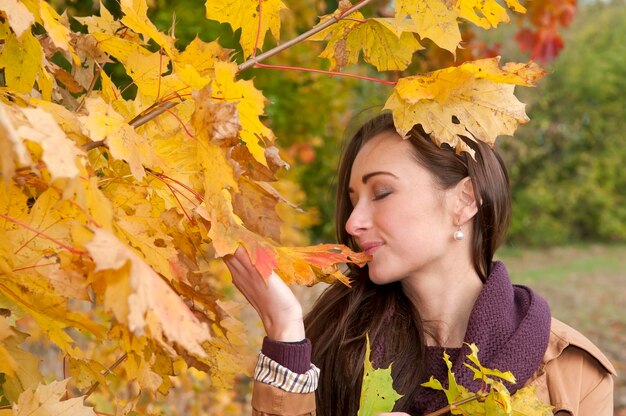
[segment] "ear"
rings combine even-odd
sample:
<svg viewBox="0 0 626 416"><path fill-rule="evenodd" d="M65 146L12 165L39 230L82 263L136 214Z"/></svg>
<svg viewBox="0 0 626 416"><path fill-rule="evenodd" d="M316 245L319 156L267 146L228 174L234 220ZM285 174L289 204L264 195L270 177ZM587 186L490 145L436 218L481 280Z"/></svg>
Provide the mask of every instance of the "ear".
<svg viewBox="0 0 626 416"><path fill-rule="evenodd" d="M470 177L464 177L455 187L455 197L456 201L455 218L457 223L453 225L462 225L471 220L476 214L478 210L478 206L475 195L472 183Z"/></svg>

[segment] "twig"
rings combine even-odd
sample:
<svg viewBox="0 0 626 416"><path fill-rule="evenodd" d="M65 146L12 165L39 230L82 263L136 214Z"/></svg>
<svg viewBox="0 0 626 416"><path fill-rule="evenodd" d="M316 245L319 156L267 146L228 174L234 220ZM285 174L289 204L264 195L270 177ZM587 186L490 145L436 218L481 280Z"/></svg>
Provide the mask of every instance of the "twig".
<svg viewBox="0 0 626 416"><path fill-rule="evenodd" d="M290 70L308 72L312 72L325 74L333 76L340 76L344 77L361 79L384 84L389 85L397 85L397 81L389 81L376 78L359 75L355 74L324 70L308 68L287 66L275 65L270 65L257 63L254 67L272 69Z"/></svg>
<svg viewBox="0 0 626 416"><path fill-rule="evenodd" d="M118 366L128 357L128 353L124 353L121 357L106 370L102 375L104 377L108 376L114 369ZM89 389L85 394L85 399L89 397L96 389L99 386L100 382L96 381Z"/></svg>
<svg viewBox="0 0 626 416"><path fill-rule="evenodd" d="M87 98L93 90L102 70L100 66L96 64L95 68L95 72L92 80L86 92L83 96L79 104L74 110L74 112L78 113L82 108L85 104Z"/></svg>
<svg viewBox="0 0 626 416"><path fill-rule="evenodd" d="M302 41L332 25L345 17L369 4L372 0L362 0L354 5L349 9L321 24L300 35L257 56L253 56L237 68L239 72L259 64L262 61L281 52L282 51ZM146 114L140 115L131 120L129 123L132 127L136 128L150 121L179 104L180 102L170 101L160 103L153 110ZM83 146L87 150L104 145L104 143L92 142L89 147ZM358 78L360 76L353 76Z"/></svg>
<svg viewBox="0 0 626 416"><path fill-rule="evenodd" d="M98 140L100 141L96 141L84 144L81 148L85 151L89 151L96 148L101 147L109 147L105 144L104 140Z"/></svg>
<svg viewBox="0 0 626 416"><path fill-rule="evenodd" d="M161 114L176 106L180 102L176 101L168 101L158 105L154 110L146 114L136 117L128 123L133 127L136 128L142 125L155 118Z"/></svg>
<svg viewBox="0 0 626 416"><path fill-rule="evenodd" d="M275 55L288 48L298 43L303 41L328 27L370 3L373 0L363 0L344 12L313 28L292 39L265 52L257 56L253 56L239 66L238 68L240 72L251 67L268 58Z"/></svg>

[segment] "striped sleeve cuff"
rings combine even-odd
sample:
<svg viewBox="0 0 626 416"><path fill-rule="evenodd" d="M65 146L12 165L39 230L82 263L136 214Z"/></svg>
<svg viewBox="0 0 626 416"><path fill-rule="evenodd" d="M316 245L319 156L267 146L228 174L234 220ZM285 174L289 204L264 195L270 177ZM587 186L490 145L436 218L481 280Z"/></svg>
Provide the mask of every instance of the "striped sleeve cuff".
<svg viewBox="0 0 626 416"><path fill-rule="evenodd" d="M272 360L260 352L254 374L255 380L281 389L288 392L295 393L310 393L315 391L318 385L320 370L312 364L307 372L300 374L294 372Z"/></svg>

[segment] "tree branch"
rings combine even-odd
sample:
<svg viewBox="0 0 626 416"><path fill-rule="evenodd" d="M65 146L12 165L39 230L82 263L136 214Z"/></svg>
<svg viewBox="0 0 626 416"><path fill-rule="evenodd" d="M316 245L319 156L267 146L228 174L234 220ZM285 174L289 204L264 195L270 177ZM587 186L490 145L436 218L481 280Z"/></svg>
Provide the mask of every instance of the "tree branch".
<svg viewBox="0 0 626 416"><path fill-rule="evenodd" d="M374 0L362 0L354 5L350 8L338 15L300 35L257 56L252 57L238 67L238 72L252 67L264 60L294 45L303 41L313 35L321 31L372 2ZM129 122L132 127L136 128L155 118L161 114L176 106L178 102L169 101L161 103L152 111L146 114L138 116Z"/></svg>
<svg viewBox="0 0 626 416"><path fill-rule="evenodd" d="M303 41L328 27L370 3L373 0L363 0L339 15L333 17L322 24L318 25L296 37L261 54L250 58L245 62L239 65L238 69L241 71L252 67L256 64L294 45Z"/></svg>

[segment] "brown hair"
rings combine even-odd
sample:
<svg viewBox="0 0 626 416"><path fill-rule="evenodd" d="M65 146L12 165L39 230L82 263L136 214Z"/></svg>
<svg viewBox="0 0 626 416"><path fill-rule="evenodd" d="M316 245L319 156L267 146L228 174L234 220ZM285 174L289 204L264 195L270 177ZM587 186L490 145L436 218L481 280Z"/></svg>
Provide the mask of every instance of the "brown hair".
<svg viewBox="0 0 626 416"><path fill-rule="evenodd" d="M385 367L391 363L395 389L405 396L395 406L395 411L407 411L419 386L419 381L423 375L425 347L422 322L416 310L403 292L399 282L378 286L369 281L367 268L350 267L349 275L354 286L350 289L339 283L331 285L321 296L305 320L306 332L313 344L313 362L322 370L317 394L317 410L319 415L356 415L359 405L365 349L365 335L369 334L375 366ZM458 154L447 145L436 146L420 126L416 125L408 134L416 162L430 171L442 189L449 189L466 177L470 176L479 209L473 220L473 235L472 248L474 268L484 282L488 275L494 252L504 239L510 216L510 192L507 172L499 155L486 144L462 138L475 152L475 159L465 152ZM365 123L348 143L344 150L338 174L337 201L335 213L338 242L358 251L355 242L344 228L353 208L348 193L351 169L358 152L367 141L378 134L395 130L392 114L384 113Z"/></svg>

